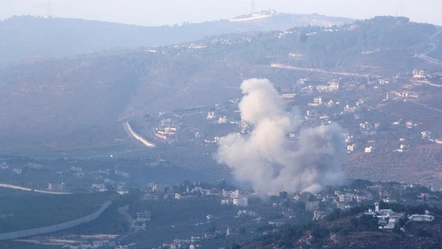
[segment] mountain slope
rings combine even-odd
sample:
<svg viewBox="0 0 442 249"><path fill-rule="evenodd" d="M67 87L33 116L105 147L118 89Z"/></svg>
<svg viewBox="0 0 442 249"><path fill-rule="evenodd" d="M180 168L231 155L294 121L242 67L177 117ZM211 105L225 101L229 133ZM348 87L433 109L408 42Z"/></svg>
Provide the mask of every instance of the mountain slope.
<svg viewBox="0 0 442 249"><path fill-rule="evenodd" d="M358 216L354 215L331 221L323 220L316 222L307 226L294 226L276 233L261 237L256 241L248 243L241 248L246 249L272 249L295 248L317 248L346 249L348 248L361 249L382 248L380 249L397 248L411 249L418 248L440 248L441 244L438 235L438 230L441 226L440 222L424 223L410 223L407 227L407 233L378 230L377 221L369 217L359 214Z"/></svg>
<svg viewBox="0 0 442 249"><path fill-rule="evenodd" d="M249 22L231 22L227 20L223 20L192 24L187 24L172 26L146 27L103 22L74 19L51 18L47 19L38 17L25 16L21 17L14 17L4 21L0 21L0 55L1 53L0 64L18 60L29 57L60 57L99 52L104 50L168 45L196 40L209 36L230 33L237 33L253 31L260 31L283 30L294 27L313 24L318 25L338 25L350 22L350 19L329 17L317 15L306 15L274 14L268 18Z"/></svg>
<svg viewBox="0 0 442 249"><path fill-rule="evenodd" d="M321 74L344 72L338 75L369 74L391 77L399 73L409 73L413 68L440 69L438 65L414 56L426 50L432 37L439 30L433 25L412 23L405 19L381 17L333 28L308 27L292 29L286 32L277 32L222 35L186 44L145 49L109 52L99 54L69 58L28 60L8 65L0 70L0 130L2 146L13 147L13 143L23 145L32 140L34 145L62 146L57 142L62 138L75 137L77 146L90 146L100 144L108 144L125 137L120 121L128 118L192 107L212 105L240 97L239 85L244 78L257 77L268 77L280 87L291 88L296 79L308 77L320 69Z"/></svg>

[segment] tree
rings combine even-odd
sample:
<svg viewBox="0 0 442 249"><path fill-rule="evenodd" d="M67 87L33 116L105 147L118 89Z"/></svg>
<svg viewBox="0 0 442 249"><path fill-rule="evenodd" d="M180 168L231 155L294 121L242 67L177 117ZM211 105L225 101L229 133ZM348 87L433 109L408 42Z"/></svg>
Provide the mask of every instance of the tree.
<svg viewBox="0 0 442 249"><path fill-rule="evenodd" d="M234 242L233 242L230 248L233 249L240 249L241 247L241 246L237 244Z"/></svg>
<svg viewBox="0 0 442 249"><path fill-rule="evenodd" d="M212 233L216 232L217 227L214 225L210 226L207 230L207 232L211 232Z"/></svg>

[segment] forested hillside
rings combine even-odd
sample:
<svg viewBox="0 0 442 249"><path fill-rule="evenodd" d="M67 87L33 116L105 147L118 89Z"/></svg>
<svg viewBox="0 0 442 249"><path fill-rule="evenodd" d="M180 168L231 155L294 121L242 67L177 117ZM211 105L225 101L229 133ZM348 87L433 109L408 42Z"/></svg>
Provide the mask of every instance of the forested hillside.
<svg viewBox="0 0 442 249"><path fill-rule="evenodd" d="M15 17L0 22L0 65L6 63L30 57L60 57L121 49L169 45L197 40L209 36L232 33L238 33L254 31L262 31L285 30L296 26L315 25L325 26L338 25L350 22L351 19L330 17L318 15L306 15L274 14L270 18L245 22L231 22L227 20L222 20L199 23L185 23L178 25L168 26L148 27L77 19L47 18L27 16Z"/></svg>

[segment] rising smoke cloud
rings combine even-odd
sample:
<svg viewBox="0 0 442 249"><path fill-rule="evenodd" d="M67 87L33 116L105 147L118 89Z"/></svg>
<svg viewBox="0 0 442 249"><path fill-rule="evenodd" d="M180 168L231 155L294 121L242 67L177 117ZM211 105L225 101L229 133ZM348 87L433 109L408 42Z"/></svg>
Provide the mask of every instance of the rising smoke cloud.
<svg viewBox="0 0 442 249"><path fill-rule="evenodd" d="M320 191L324 185L331 185L338 184L344 179L340 163L345 153L345 145L340 126L334 124L301 130L297 146L289 146L288 134L298 129L297 116L285 111L283 101L271 82L266 79L250 79L242 82L241 89L244 95L239 104L241 119L252 127L251 132L245 135L238 133L232 133L221 139L216 155L218 163L225 164L233 169L233 173L237 180L251 183L257 192L264 193L285 191L290 192L302 192L306 191L314 193Z"/></svg>

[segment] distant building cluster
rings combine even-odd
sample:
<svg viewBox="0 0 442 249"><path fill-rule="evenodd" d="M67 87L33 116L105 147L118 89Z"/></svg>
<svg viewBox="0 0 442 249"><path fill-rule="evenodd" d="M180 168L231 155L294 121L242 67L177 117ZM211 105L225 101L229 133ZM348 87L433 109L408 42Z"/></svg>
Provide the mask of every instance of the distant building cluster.
<svg viewBox="0 0 442 249"><path fill-rule="evenodd" d="M373 210L369 209L368 211L363 214L368 215L378 218L379 230L391 230L399 226L399 221L407 219L406 213L402 212L403 213L397 213L390 209L380 209L380 205L377 201L375 204L374 202L375 209ZM428 214L428 212L425 214L412 214L408 216L408 222L430 222L434 220L434 216ZM403 231L405 231L405 226L399 228Z"/></svg>
<svg viewBox="0 0 442 249"><path fill-rule="evenodd" d="M247 191L239 190L232 191L228 191L222 190L222 195L223 199L221 200L221 204L224 205L232 205L242 207L247 207L248 205L248 200L251 193Z"/></svg>

